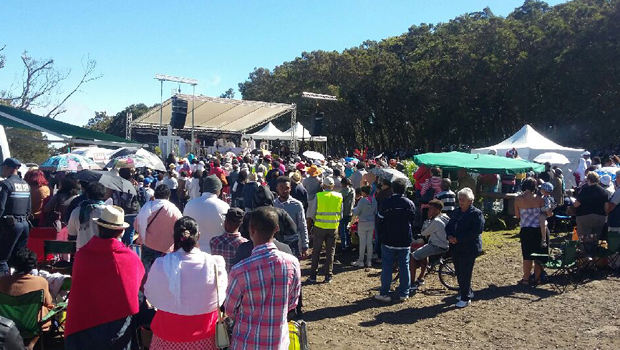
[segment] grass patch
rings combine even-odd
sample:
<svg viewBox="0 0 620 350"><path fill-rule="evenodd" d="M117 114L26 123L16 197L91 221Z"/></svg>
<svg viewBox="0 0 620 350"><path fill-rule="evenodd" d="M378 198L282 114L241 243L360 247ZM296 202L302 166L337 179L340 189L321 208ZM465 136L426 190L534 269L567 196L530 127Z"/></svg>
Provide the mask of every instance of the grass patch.
<svg viewBox="0 0 620 350"><path fill-rule="evenodd" d="M487 251L503 247L507 245L513 245L519 243L519 228L511 230L493 231L486 231L482 233L483 250Z"/></svg>

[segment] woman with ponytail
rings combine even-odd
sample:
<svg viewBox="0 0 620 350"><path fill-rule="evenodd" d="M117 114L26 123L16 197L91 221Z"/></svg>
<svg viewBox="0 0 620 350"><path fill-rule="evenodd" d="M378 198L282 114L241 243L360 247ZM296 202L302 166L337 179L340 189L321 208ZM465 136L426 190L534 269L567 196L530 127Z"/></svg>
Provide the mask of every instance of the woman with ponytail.
<svg viewBox="0 0 620 350"><path fill-rule="evenodd" d="M211 255L200 250L198 246L198 240L200 236L199 228L195 220L186 216L175 222L174 229L174 252L156 259L150 270L144 289L147 300L158 310L151 324L153 335L151 349L215 349L215 334L217 319L217 312L224 300L226 288L228 283L224 260L221 256Z"/></svg>

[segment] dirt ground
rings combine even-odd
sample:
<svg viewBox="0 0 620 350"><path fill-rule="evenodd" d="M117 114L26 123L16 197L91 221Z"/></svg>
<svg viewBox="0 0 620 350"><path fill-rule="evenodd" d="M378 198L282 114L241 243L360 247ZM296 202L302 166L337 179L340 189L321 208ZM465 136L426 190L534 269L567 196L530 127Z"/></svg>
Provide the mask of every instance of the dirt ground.
<svg viewBox="0 0 620 350"><path fill-rule="evenodd" d="M357 258L357 250L336 256L334 282L325 285L320 275L318 284L308 285L304 283L304 318L308 323L309 342L312 350L331 349L551 349L620 349L620 325L618 301L620 278L612 274L597 274L576 289L571 289L560 295L549 285L534 287L516 286L521 274L520 246L515 231L486 233L483 236L486 254L478 258L474 269L473 286L475 296L470 307L463 309L455 309L455 292L448 291L440 283L436 274L428 276L425 284L417 294L405 302L380 303L372 298L378 293L380 268L362 269L349 266ZM308 277L309 260L302 262L304 281Z"/></svg>

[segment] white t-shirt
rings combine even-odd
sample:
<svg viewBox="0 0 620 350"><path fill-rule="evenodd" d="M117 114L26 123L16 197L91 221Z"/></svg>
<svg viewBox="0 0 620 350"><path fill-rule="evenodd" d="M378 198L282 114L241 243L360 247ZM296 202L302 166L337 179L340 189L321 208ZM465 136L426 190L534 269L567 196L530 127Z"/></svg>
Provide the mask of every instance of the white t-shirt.
<svg viewBox="0 0 620 350"><path fill-rule="evenodd" d="M223 225L226 214L230 207L227 203L217 198L215 194L209 193L203 193L201 197L190 200L186 205L182 215L192 217L197 221L200 234L199 243L200 250L204 252L211 253L210 244L210 240L214 237L221 235L224 231Z"/></svg>

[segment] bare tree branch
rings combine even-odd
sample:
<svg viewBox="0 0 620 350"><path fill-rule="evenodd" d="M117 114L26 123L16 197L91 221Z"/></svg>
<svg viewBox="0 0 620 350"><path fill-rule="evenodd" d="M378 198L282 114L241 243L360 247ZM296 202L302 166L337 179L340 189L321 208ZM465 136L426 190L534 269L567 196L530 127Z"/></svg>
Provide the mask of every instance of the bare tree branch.
<svg viewBox="0 0 620 350"><path fill-rule="evenodd" d="M23 110L29 110L34 107L45 108L51 107L45 116L54 119L59 115L65 112L64 104L85 84L102 77L102 74L96 75L96 61L85 56L82 60L83 73L78 83L68 94L64 94L61 88L62 83L70 77L71 69L60 69L56 67L54 59L35 59L30 56L26 50L21 55L23 66L23 72L19 83L16 79L7 90L0 90L0 98L14 107ZM0 47L0 69L4 66L5 60L5 56L1 54L5 47ZM18 93L13 92L17 89L22 90Z"/></svg>
<svg viewBox="0 0 620 350"><path fill-rule="evenodd" d="M60 114L66 112L66 109L62 107L67 100L75 93L79 90L81 86L87 83L98 79L102 77L102 73L93 77L97 64L95 60L91 59L87 56L86 59L82 58L82 64L84 71L82 77L80 81L74 89L61 101L57 105L57 106L50 110L46 116L53 119Z"/></svg>
<svg viewBox="0 0 620 350"><path fill-rule="evenodd" d="M1 54L0 55L0 69L4 68L5 64L5 59L6 59L5 55ZM0 52L2 52L6 47L6 45L5 45L0 48Z"/></svg>

